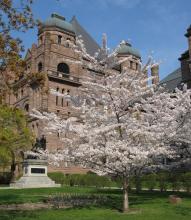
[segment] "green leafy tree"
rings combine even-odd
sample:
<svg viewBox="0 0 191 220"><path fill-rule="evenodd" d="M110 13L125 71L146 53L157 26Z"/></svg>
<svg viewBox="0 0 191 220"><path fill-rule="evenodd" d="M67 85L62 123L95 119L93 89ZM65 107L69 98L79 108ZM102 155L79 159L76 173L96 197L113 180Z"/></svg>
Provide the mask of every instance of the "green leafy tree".
<svg viewBox="0 0 191 220"><path fill-rule="evenodd" d="M24 32L38 24L36 23L38 22L34 20L33 15L31 8L33 1L31 0L20 0L16 1L12 0L0 0L0 99L1 103L6 93L10 88L13 81L22 74L25 68L25 63L22 59L20 54L23 50L22 43L20 39L13 37L15 32Z"/></svg>
<svg viewBox="0 0 191 220"><path fill-rule="evenodd" d="M15 176L16 166L20 163L23 154L25 150L31 149L33 141L33 136L29 129L27 125L27 121L26 117L21 110L16 109L5 106L1 106L0 109L0 162L1 166L6 165L10 165L11 174L12 176L12 180L14 180Z"/></svg>

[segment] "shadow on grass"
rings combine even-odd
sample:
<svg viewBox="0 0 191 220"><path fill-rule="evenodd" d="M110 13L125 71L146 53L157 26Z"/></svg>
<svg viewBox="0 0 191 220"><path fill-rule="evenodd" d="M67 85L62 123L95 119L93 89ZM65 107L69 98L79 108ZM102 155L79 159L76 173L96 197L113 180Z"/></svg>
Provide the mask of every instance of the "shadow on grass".
<svg viewBox="0 0 191 220"><path fill-rule="evenodd" d="M153 201L157 199L155 198L161 198L161 193L151 192L140 192L138 195L135 191L131 191L129 194L129 199L130 205L136 205L144 203L150 203L153 199ZM122 205L122 201L123 191L120 189L114 189L116 190L110 189L98 189L97 192L99 194L108 195L106 196L111 198L110 204L113 206L115 203L116 205L116 201ZM164 195L163 198L166 197L168 197L168 195ZM115 200L115 202L112 201Z"/></svg>
<svg viewBox="0 0 191 220"><path fill-rule="evenodd" d="M141 191L141 192L137 194L135 190L131 190L129 194L129 200L130 206L145 204L144 205L150 204L154 204L161 203L161 200L163 200L162 204L163 206L167 206L168 204L168 197L171 195L175 195L181 198L186 199L191 197L191 195L190 193L182 192L177 192L169 191L165 192L155 191ZM97 189L97 193L100 194L107 195L107 197L111 198L109 199L109 203L105 205L107 209L108 208L114 208L118 210L122 207L122 197L123 191L120 189ZM183 210L185 209L181 207L180 206L179 211L184 210L181 212L183 212L187 209Z"/></svg>
<svg viewBox="0 0 191 220"><path fill-rule="evenodd" d="M38 215L36 214L34 213L36 212L26 211L1 211L0 214L0 219L5 220L9 220L14 219L12 220L18 219L18 220L22 219L26 219L28 218L33 219L37 219Z"/></svg>
<svg viewBox="0 0 191 220"><path fill-rule="evenodd" d="M21 197L21 196L13 194L9 193L11 194L4 194L1 196L0 197L0 204L4 204L15 203L15 201L19 200Z"/></svg>

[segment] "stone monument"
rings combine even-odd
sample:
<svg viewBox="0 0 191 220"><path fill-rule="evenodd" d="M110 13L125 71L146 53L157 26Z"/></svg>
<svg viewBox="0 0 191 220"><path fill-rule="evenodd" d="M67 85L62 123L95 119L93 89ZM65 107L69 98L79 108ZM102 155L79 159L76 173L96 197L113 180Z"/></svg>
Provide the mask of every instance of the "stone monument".
<svg viewBox="0 0 191 220"><path fill-rule="evenodd" d="M10 187L15 188L31 188L50 187L59 187L62 185L58 184L57 184L47 176L47 167L48 163L47 162L47 158L42 158L44 157L37 156L31 152L32 153L25 153L25 158L23 164L23 175L19 180L14 182L10 184ZM46 150L45 146L46 142L44 136L40 140L37 138L36 143L31 151L35 152L40 148ZM44 146L41 146L43 142ZM43 139L43 140L44 141L40 141Z"/></svg>

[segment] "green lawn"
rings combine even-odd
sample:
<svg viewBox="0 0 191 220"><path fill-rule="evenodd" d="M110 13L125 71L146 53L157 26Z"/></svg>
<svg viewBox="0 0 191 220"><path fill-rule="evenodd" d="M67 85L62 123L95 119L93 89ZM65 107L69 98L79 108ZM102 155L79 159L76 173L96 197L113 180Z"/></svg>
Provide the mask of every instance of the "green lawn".
<svg viewBox="0 0 191 220"><path fill-rule="evenodd" d="M31 202L40 202L44 200L44 199L48 197L48 195L52 195L60 193L77 193L81 194L90 193L97 193L97 190L94 188L89 188L71 187L63 187L59 188L48 188L28 189L0 189L0 204L22 203Z"/></svg>
<svg viewBox="0 0 191 220"><path fill-rule="evenodd" d="M122 195L120 190L102 190L94 188L63 187L65 188L43 189L26 189L18 190L8 189L0 190L0 204L13 203L36 202L41 201L49 195L60 193L93 194L110 195L110 202L104 206L78 208L74 208L63 210L50 210L28 211L0 211L0 219L5 220L51 220L108 220L126 220L173 220L191 220L191 196L185 193L180 193L179 196L183 198L183 202L178 205L173 205L168 202L168 197L170 193L163 193L155 192L151 193L147 192L143 192L139 194L131 193L130 196L130 207L138 209L138 212L135 214L124 214L119 211L122 205Z"/></svg>

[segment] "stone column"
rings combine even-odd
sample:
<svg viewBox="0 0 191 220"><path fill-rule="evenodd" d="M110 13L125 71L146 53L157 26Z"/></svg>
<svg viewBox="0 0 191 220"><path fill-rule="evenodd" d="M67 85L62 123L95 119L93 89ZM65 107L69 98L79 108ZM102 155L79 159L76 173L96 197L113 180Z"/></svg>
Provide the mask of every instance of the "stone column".
<svg viewBox="0 0 191 220"><path fill-rule="evenodd" d="M51 33L47 32L45 32L44 37L45 37L44 42L44 69L45 73L49 68L50 62L50 58L51 42Z"/></svg>
<svg viewBox="0 0 191 220"><path fill-rule="evenodd" d="M43 87L41 91L41 107L43 111L48 111L48 86L49 88L48 83L48 74L47 76L48 72L50 63L50 53L51 45L51 41L50 37L51 37L49 32L46 32L44 35L44 74L46 74L45 77L45 82Z"/></svg>

